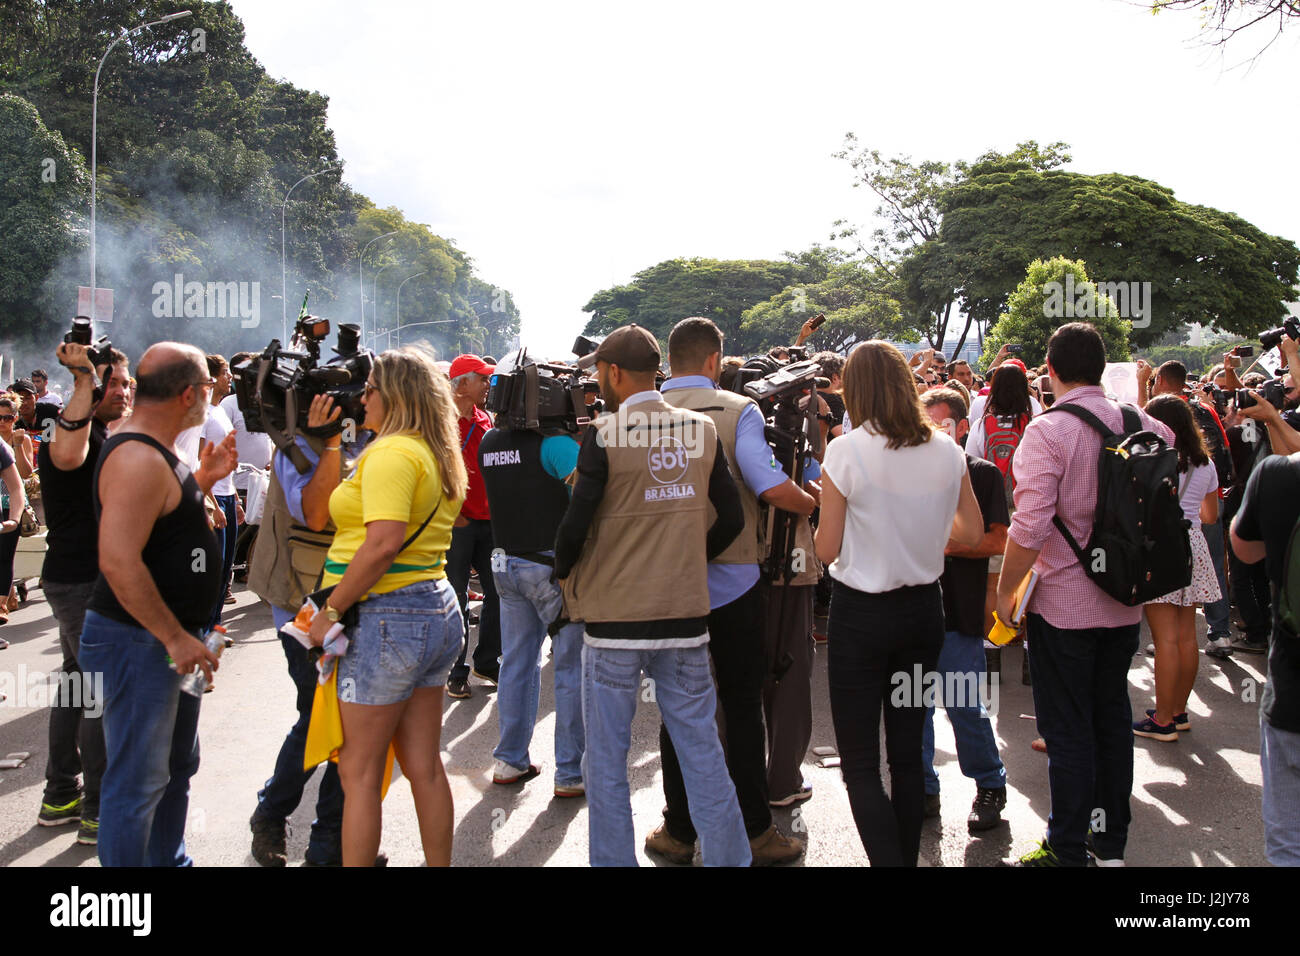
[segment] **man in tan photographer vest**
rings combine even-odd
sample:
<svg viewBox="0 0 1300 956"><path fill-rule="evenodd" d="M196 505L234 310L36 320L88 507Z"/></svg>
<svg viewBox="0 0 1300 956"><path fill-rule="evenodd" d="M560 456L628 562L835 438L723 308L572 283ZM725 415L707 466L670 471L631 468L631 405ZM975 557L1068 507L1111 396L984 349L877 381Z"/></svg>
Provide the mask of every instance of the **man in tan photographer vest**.
<svg viewBox="0 0 1300 956"><path fill-rule="evenodd" d="M693 826L698 830L705 865L747 866L751 861L750 847L715 725L716 696L709 668L707 561L724 552L744 526L742 507L714 426L706 416L668 405L653 388L661 352L653 335L634 325L614 330L582 364L595 364L608 411L584 435L573 495L556 537L555 572L563 587L568 618L583 622L583 705L587 744L582 766L589 807L589 859L593 866L630 866L637 862L627 771L631 725L638 699L648 691L659 707L681 765Z"/></svg>

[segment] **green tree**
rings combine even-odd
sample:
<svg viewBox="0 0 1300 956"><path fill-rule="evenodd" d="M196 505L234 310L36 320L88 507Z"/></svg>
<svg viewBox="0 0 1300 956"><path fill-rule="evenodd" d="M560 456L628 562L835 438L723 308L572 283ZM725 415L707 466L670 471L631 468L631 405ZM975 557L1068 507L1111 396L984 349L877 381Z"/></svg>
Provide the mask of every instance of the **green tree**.
<svg viewBox="0 0 1300 956"><path fill-rule="evenodd" d="M824 267L815 255L806 261L686 259L667 260L637 273L629 284L598 291L582 309L593 314L585 329L585 334L603 335L620 326L633 322L653 332L664 343L673 326L684 317L701 316L712 319L724 333L727 350L742 351L751 347L741 326L746 310L772 297L809 274L821 277L816 270Z"/></svg>
<svg viewBox="0 0 1300 956"><path fill-rule="evenodd" d="M976 163L962 180L944 191L940 203L944 218L938 239L919 249L909 269L931 285L957 288L965 311L984 322L1007 310L1008 297L1032 260L1062 255L1084 261L1099 283L1125 283L1134 301L1120 302L1135 319L1133 341L1143 345L1186 323L1208 323L1236 334L1248 334L1283 317L1285 301L1293 299L1300 253L1291 241L1268 235L1236 215L1178 201L1169 189L1146 179L1120 174L1085 175L1057 169L1041 170L1028 163L997 159ZM1141 300L1148 312L1140 317L1135 306Z"/></svg>
<svg viewBox="0 0 1300 956"><path fill-rule="evenodd" d="M1026 275L1008 298L1007 310L992 327L985 339L984 366L988 367L1003 344L1021 344L1024 351L1018 356L1029 367L1040 365L1045 359L1048 339L1059 326L1074 321L1087 321L1096 327L1105 344L1108 362L1127 361L1130 355L1128 322L1118 317L1118 306L1090 283L1084 262L1055 257L1030 263ZM1075 292L1073 316L1063 315L1063 293L1068 287Z"/></svg>
<svg viewBox="0 0 1300 956"><path fill-rule="evenodd" d="M886 224L875 229L864 239L859 228L839 220L837 237L856 240L859 254L874 269L893 281L892 293L899 303L906 320L936 348L943 348L958 296L958 285L952 277L935 271L929 264L933 244L939 239L943 216L942 200L947 191L968 176L972 163L929 161L914 162L907 156L886 157L878 150L859 145L854 133L848 133L842 150L834 155L849 162L856 175L855 187L864 186L880 201L872 213ZM976 165L995 161L1022 163L1038 169L1050 169L1070 161L1067 144L1058 142L1041 147L1033 140L1021 143L1008 155L989 150L975 161ZM973 316L968 314L954 350L960 351L970 331Z"/></svg>
<svg viewBox="0 0 1300 956"><path fill-rule="evenodd" d="M875 338L915 341L917 334L902 314L898 300L891 295L893 284L889 276L860 262L844 262L832 266L824 279L812 284L788 287L767 301L754 306L744 313L742 327L745 337L754 351L763 351L775 345L793 343L803 324L815 314L824 313L827 318L807 343L813 351L827 350L844 353L855 343Z"/></svg>
<svg viewBox="0 0 1300 956"><path fill-rule="evenodd" d="M6 332L27 343L36 339L53 313L66 320L66 309L56 310L56 304L72 298L73 286L47 287L45 280L61 259L85 242L77 229L90 180L78 154L68 148L60 134L47 128L33 104L13 94L0 96L0 237L0 313L6 317Z"/></svg>

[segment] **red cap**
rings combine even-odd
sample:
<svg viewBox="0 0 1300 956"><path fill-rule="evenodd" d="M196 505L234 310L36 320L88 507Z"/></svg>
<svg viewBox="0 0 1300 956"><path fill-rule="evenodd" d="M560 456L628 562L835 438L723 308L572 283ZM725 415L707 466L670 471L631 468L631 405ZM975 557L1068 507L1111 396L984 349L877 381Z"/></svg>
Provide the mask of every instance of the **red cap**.
<svg viewBox="0 0 1300 956"><path fill-rule="evenodd" d="M448 373L449 378L453 379L469 373L476 373L487 376L492 375L495 370L494 366L486 364L477 354L461 354L452 361Z"/></svg>
<svg viewBox="0 0 1300 956"><path fill-rule="evenodd" d="M1015 358L1006 360L1001 364L1004 366L1012 365L1018 367L1021 371L1027 375L1027 369L1025 365L1021 360Z"/></svg>

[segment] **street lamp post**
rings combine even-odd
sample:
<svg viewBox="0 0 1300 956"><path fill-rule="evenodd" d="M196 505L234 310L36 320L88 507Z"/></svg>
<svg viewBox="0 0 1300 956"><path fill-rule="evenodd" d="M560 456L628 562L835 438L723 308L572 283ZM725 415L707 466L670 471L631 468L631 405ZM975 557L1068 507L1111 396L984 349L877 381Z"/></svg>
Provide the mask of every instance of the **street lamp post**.
<svg viewBox="0 0 1300 956"><path fill-rule="evenodd" d="M379 278L383 272L389 267L390 263L379 268L375 274L372 287L372 326L377 327L378 319L378 309L377 290ZM361 340L364 342L364 335ZM372 341L374 334L372 332Z"/></svg>
<svg viewBox="0 0 1300 956"><path fill-rule="evenodd" d="M329 171L340 168L342 164L335 164L312 174L303 177L293 184L287 192L282 208L282 241L281 245L282 275L282 337L281 341L287 343L287 304L286 241L285 214L287 207L287 203L294 189L303 182L321 175Z"/></svg>
<svg viewBox="0 0 1300 956"><path fill-rule="evenodd" d="M402 287L411 279L427 274L423 271L407 277L399 284L396 297L396 321L400 327L401 323L400 310L400 296ZM386 347L391 347L391 334L392 330L388 330L388 335Z"/></svg>
<svg viewBox="0 0 1300 956"><path fill-rule="evenodd" d="M380 240L396 234L398 230L394 230L387 233L372 238L363 248L362 252L359 257L359 296L360 318L360 333L361 341L364 342L364 287L363 272L362 272L365 254L371 244Z"/></svg>
<svg viewBox="0 0 1300 956"><path fill-rule="evenodd" d="M95 318L95 308L97 272L96 230L97 214L97 100L99 81L102 68L109 54L120 41L147 28L190 16L192 11L186 10L165 16L158 20L143 24L132 29L120 28L120 34L112 41L99 62L95 76L92 103L92 163L91 170L92 192L90 239L90 308L91 318Z"/></svg>
<svg viewBox="0 0 1300 956"><path fill-rule="evenodd" d="M387 330L389 338L387 344L391 346L391 334L395 331L400 332L404 329L419 327L437 324L445 324L460 321L457 319L446 319L444 320L436 320L419 322L402 325L398 325L396 328Z"/></svg>

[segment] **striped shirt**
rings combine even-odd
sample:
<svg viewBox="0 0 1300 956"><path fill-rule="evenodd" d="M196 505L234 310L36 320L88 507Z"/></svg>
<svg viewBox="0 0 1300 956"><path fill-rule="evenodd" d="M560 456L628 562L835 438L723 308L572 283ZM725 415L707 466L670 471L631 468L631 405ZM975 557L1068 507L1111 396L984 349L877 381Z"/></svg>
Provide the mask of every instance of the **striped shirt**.
<svg viewBox="0 0 1300 956"><path fill-rule="evenodd" d="M1098 465L1102 437L1085 422L1066 412L1039 415L1029 423L1014 456L1016 510L1008 533L1011 540L1028 550L1041 550L1034 566L1040 576L1029 609L1060 629L1114 628L1140 623L1142 607L1127 607L1109 596L1088 578L1071 548L1051 521L1058 513L1078 544L1085 545L1091 533L1098 491ZM1120 405L1107 399L1101 386L1081 386L1058 398L1057 404L1077 403L1117 432L1122 431ZM1156 433L1172 446L1174 439L1171 429L1139 410L1142 427Z"/></svg>

